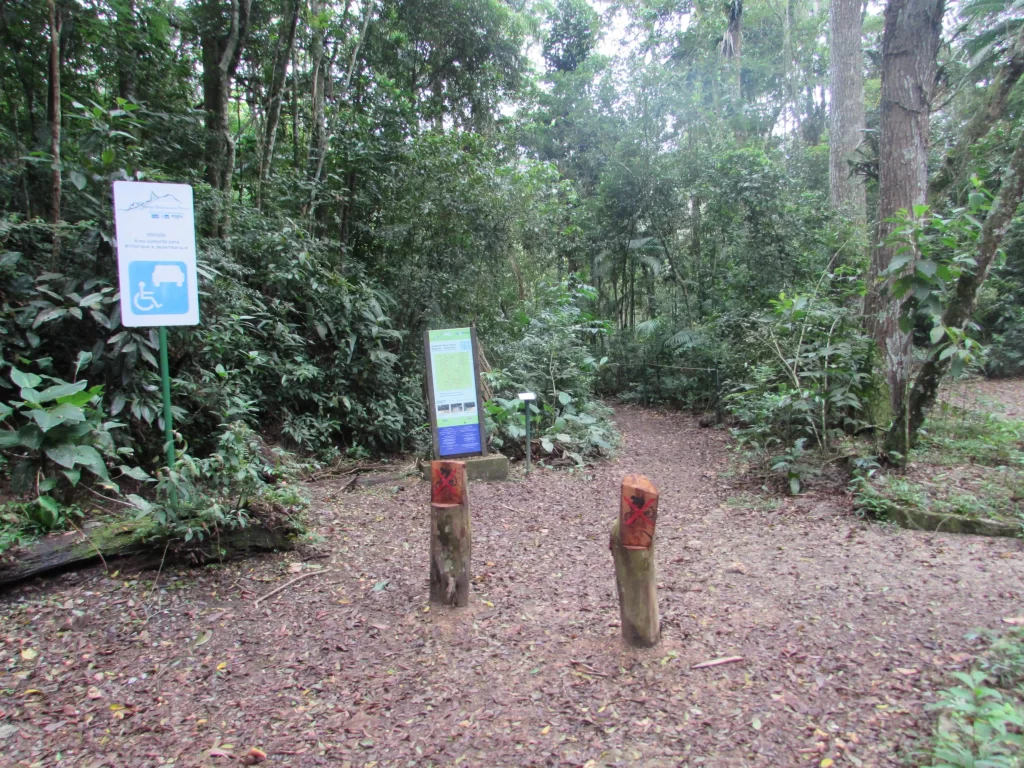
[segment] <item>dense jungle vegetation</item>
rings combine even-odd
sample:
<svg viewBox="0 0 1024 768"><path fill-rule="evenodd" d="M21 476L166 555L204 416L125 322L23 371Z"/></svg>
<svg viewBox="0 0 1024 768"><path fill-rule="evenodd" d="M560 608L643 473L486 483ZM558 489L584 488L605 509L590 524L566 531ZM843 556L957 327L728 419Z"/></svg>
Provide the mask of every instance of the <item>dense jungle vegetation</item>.
<svg viewBox="0 0 1024 768"><path fill-rule="evenodd" d="M1023 188L1024 28L1021 0L888 0L884 7L850 0L679 0L589 4L584 0L47 0L0 1L0 345L0 445L10 490L5 519L19 530L61 527L101 494L165 522L162 490L176 486L198 531L244 516L245 500L289 472L284 451L311 463L423 450L430 442L423 397L422 331L475 324L488 357L489 417L494 447L521 453L522 415L509 398L525 387L539 392L538 450L576 463L613 450L615 435L599 397L732 413L742 444L771 456L773 470L799 492L809 451L827 455L851 435L876 435L876 461L901 462L919 435L943 375L970 368L998 377L1024 370L1024 219L1016 213ZM120 178L193 184L200 230L201 324L170 332L177 463L164 467L156 333L120 325L110 185Z"/></svg>

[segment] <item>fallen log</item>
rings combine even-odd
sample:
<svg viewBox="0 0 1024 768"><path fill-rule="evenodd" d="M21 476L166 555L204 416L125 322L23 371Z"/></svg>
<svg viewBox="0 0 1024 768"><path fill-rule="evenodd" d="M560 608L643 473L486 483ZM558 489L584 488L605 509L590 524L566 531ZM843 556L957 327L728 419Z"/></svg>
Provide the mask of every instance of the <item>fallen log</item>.
<svg viewBox="0 0 1024 768"><path fill-rule="evenodd" d="M285 518L267 520L252 518L247 527L221 531L200 540L193 538L189 542L177 541L153 535L154 526L147 520L137 520L88 524L81 530L47 536L22 547L12 549L0 556L0 590L33 577L71 570L102 562L118 561L120 570L143 570L176 563L195 564L239 558L260 552L295 549L294 535L299 531Z"/></svg>

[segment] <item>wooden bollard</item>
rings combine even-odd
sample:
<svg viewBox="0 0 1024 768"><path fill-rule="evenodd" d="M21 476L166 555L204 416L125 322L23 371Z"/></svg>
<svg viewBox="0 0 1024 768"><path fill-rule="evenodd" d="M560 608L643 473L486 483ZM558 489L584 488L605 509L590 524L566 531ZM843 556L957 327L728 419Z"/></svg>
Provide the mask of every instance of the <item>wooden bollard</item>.
<svg viewBox="0 0 1024 768"><path fill-rule="evenodd" d="M430 598L431 602L449 605L464 606L468 604L471 573L471 536L470 509L464 461L432 461L431 468Z"/></svg>
<svg viewBox="0 0 1024 768"><path fill-rule="evenodd" d="M657 602L654 540L658 505L658 492L648 478L642 475L627 475L622 482L619 515L613 526L610 539L610 546L615 565L617 589L620 606L621 633L624 639L630 646L647 647L655 645L660 638L660 623Z"/></svg>

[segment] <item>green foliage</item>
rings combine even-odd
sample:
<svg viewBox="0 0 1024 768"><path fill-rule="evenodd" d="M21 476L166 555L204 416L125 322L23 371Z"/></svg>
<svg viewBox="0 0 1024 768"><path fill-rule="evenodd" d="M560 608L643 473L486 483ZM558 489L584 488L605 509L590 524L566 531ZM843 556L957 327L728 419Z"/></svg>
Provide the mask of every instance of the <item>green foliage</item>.
<svg viewBox="0 0 1024 768"><path fill-rule="evenodd" d="M4 550L36 536L68 528L71 518L80 519L84 516L83 510L77 505L61 505L49 496L41 496L31 501L23 502L10 502L0 507L0 553Z"/></svg>
<svg viewBox="0 0 1024 768"><path fill-rule="evenodd" d="M1004 377L1024 374L1024 217L1018 216L1003 241L1006 258L1004 263L996 266L979 297L976 321L981 328L980 338L987 346L984 368L986 375Z"/></svg>
<svg viewBox="0 0 1024 768"><path fill-rule="evenodd" d="M184 451L178 454L173 470L161 473L157 483L159 501L151 501L134 494L127 497L137 511L137 518L146 518L157 524L160 535L170 534L187 542L195 538L201 541L221 531L245 527L248 523L253 510L277 509L276 514L294 514L307 504L301 495L290 488L285 478L289 476L284 463L273 459L264 442L242 421L225 424L218 436L216 449L205 458L196 458ZM173 508L167 501L173 488L179 503Z"/></svg>
<svg viewBox="0 0 1024 768"><path fill-rule="evenodd" d="M759 338L773 356L749 369L749 379L725 398L727 408L741 423L734 431L741 448L770 463L772 471L784 476L791 492L798 493L814 470L807 453L812 450L826 456L835 451L838 437L864 429L863 406L869 382L870 342L860 329L858 319L852 311L828 299L814 295L788 296L784 293L772 302L773 312L759 317Z"/></svg>
<svg viewBox="0 0 1024 768"><path fill-rule="evenodd" d="M902 299L900 325L905 332L912 331L917 315L926 319L928 343L939 351L940 359L951 358L950 372L957 377L967 367L977 363L982 356L982 346L968 333L980 330L976 324L970 323L965 327L947 328L942 321L943 310L950 299L952 285L964 270L971 270L977 266L974 256L982 227L979 217L990 208L992 196L985 189L980 179L973 177L973 189L968 197L968 206L951 210L948 214L940 215L924 205L916 206L913 212L902 210L892 221L896 226L889 240L898 245L896 253L881 277L892 278L891 291L893 298Z"/></svg>
<svg viewBox="0 0 1024 768"><path fill-rule="evenodd" d="M940 692L938 701L928 707L939 712L939 721L934 738L929 768L1016 768L1024 764L1024 668L1024 633L1015 629L995 641L978 666L967 672L954 672L953 676L960 684Z"/></svg>
<svg viewBox="0 0 1024 768"><path fill-rule="evenodd" d="M508 330L516 337L492 348L494 368L487 379L496 396L486 404L487 424L494 447L511 454L520 454L525 431L525 411L515 398L520 391L536 392L537 400L529 405L533 437L537 439L544 454L569 457L579 465L588 457L611 454L617 441L608 410L592 399L594 378L605 361L595 359L590 350L595 338L605 333L605 325L579 306L593 301L593 290L572 281L542 287L532 311L522 311L512 318Z"/></svg>
<svg viewBox="0 0 1024 768"><path fill-rule="evenodd" d="M34 495L38 505L55 517L59 514L59 503L51 494L60 499L67 487L77 486L85 469L104 487L118 489L108 474L107 461L117 462L123 454L130 454L130 449L116 449L112 433L123 424L104 420L101 385L89 388L86 380L70 383L51 375L31 373L12 366L9 377L21 396L0 404L0 449L14 459L10 474L12 491ZM148 480L146 473L137 468L121 464L120 474L137 480Z"/></svg>

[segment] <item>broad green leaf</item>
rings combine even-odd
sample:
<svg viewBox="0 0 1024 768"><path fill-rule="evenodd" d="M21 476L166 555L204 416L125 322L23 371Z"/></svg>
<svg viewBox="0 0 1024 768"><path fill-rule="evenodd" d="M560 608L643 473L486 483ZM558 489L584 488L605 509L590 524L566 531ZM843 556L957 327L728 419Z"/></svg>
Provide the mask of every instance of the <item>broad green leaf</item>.
<svg viewBox="0 0 1024 768"><path fill-rule="evenodd" d="M40 496L37 500L41 507L55 515L59 514L60 510L60 506L56 500L48 496Z"/></svg>
<svg viewBox="0 0 1024 768"><path fill-rule="evenodd" d="M21 398L28 403L36 405L40 404L40 393L35 389L28 387L23 387L20 391Z"/></svg>
<svg viewBox="0 0 1024 768"><path fill-rule="evenodd" d="M74 383L67 383L49 387L39 393L39 402L43 403L60 398L64 398L84 390L88 385L87 380Z"/></svg>
<svg viewBox="0 0 1024 768"><path fill-rule="evenodd" d="M153 480L151 476L139 467L132 467L125 465L118 467L122 473L127 476L139 481L146 481Z"/></svg>
<svg viewBox="0 0 1024 768"><path fill-rule="evenodd" d="M73 487L77 485L80 479L81 475L80 470L76 469L66 469L61 471L69 481Z"/></svg>
<svg viewBox="0 0 1024 768"><path fill-rule="evenodd" d="M35 424L26 424L18 430L18 443L22 446L31 450L38 450L42 444L44 435L42 430Z"/></svg>
<svg viewBox="0 0 1024 768"><path fill-rule="evenodd" d="M894 274L898 272L913 260L913 255L912 251L907 253L897 254L892 259L888 267L885 271L888 274Z"/></svg>
<svg viewBox="0 0 1024 768"><path fill-rule="evenodd" d="M74 467L76 458L75 449L74 445L61 444L45 449L45 454L52 460L63 467L70 469Z"/></svg>
<svg viewBox="0 0 1024 768"><path fill-rule="evenodd" d="M27 387L30 388L35 388L43 381L42 378L35 374L23 372L16 368L12 368L10 378L15 385L21 388Z"/></svg>
<svg viewBox="0 0 1024 768"><path fill-rule="evenodd" d="M932 344L938 344L946 335L946 330L943 326L939 325L934 327L933 327L930 333L930 339Z"/></svg>
<svg viewBox="0 0 1024 768"><path fill-rule="evenodd" d="M143 512L149 512L152 508L152 504L136 494L129 494L127 497L128 501L134 506Z"/></svg>
<svg viewBox="0 0 1024 768"><path fill-rule="evenodd" d="M94 447L86 445L80 445L75 448L75 462L84 466L96 475L104 479L108 478L106 467L102 457Z"/></svg>
<svg viewBox="0 0 1024 768"><path fill-rule="evenodd" d="M80 423L86 420L84 411L79 407L67 404L61 404L51 409L35 409L30 414L44 433L55 427L67 423Z"/></svg>
<svg viewBox="0 0 1024 768"><path fill-rule="evenodd" d="M30 416L37 423L40 430L45 433L58 426L64 423L63 419L54 415L47 409L40 408L31 411Z"/></svg>
<svg viewBox="0 0 1024 768"><path fill-rule="evenodd" d="M78 407L83 407L96 397L96 393L90 389L66 396L61 397L57 399L58 404L65 404Z"/></svg>
<svg viewBox="0 0 1024 768"><path fill-rule="evenodd" d="M60 307L52 307L41 312L37 315L33 323L32 328L34 329L45 323L62 317L68 313L67 309Z"/></svg>
<svg viewBox="0 0 1024 768"><path fill-rule="evenodd" d="M87 184L87 180L85 175L78 171L73 170L68 174L73 185L79 190L83 190Z"/></svg>

